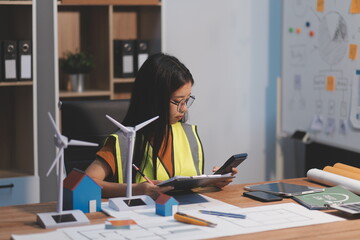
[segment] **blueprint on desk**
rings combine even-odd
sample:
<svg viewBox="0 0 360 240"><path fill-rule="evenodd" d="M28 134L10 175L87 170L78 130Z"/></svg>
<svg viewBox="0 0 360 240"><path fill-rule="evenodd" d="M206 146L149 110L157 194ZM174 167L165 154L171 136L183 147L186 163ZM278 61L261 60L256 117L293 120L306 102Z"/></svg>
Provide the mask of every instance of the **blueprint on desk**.
<svg viewBox="0 0 360 240"><path fill-rule="evenodd" d="M204 196L209 201L194 204L180 205L178 210L193 216L198 217L217 224L217 226L213 228L182 223L174 220L172 216L166 217L156 215L154 209L141 209L132 211L120 212L115 211L108 208L107 203L103 203L103 210L108 214L115 218L131 218L138 223L129 229L105 229L105 224L90 225L84 226L58 229L54 234L66 235L70 240L74 240L139 239L149 240L156 239L202 239L235 235L287 228L326 223L345 220L343 219L320 211L310 210L300 205L292 203L277 204L247 208L241 208ZM237 213L246 215L246 219L233 218L201 214L200 209ZM29 236L13 235L14 240L42 239L38 233L35 239Z"/></svg>

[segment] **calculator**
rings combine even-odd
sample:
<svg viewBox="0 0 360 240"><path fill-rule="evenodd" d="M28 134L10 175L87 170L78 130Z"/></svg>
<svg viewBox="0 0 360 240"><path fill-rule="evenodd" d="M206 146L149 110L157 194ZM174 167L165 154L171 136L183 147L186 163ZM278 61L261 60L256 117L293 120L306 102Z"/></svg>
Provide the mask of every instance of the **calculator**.
<svg viewBox="0 0 360 240"><path fill-rule="evenodd" d="M353 202L353 203L335 204L331 204L329 207L351 214L360 214L360 202Z"/></svg>

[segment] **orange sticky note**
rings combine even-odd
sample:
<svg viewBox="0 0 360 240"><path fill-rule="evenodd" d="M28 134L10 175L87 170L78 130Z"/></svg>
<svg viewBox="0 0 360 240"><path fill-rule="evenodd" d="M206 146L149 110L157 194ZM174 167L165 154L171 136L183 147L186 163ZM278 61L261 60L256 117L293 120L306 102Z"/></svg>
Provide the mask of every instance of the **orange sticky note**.
<svg viewBox="0 0 360 240"><path fill-rule="evenodd" d="M348 58L353 60L357 60L358 56L358 45L356 44L349 44L349 51Z"/></svg>
<svg viewBox="0 0 360 240"><path fill-rule="evenodd" d="M360 0L352 0L350 8L350 13L355 14L359 14L360 12Z"/></svg>
<svg viewBox="0 0 360 240"><path fill-rule="evenodd" d="M335 77L333 76L327 76L326 83L326 90L329 91L334 91L335 89Z"/></svg>
<svg viewBox="0 0 360 240"><path fill-rule="evenodd" d="M324 0L317 0L317 9L315 9L319 12L323 12L324 10Z"/></svg>

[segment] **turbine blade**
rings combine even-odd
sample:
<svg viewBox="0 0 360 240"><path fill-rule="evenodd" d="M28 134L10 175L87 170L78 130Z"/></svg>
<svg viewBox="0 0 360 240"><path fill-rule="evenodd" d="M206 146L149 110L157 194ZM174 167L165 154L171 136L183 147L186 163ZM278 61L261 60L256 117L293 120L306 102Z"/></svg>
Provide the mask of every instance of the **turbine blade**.
<svg viewBox="0 0 360 240"><path fill-rule="evenodd" d="M50 112L48 112L48 115L53 126L53 127L55 130L57 137L61 139L61 134L58 129L54 120Z"/></svg>
<svg viewBox="0 0 360 240"><path fill-rule="evenodd" d="M68 145L77 146L98 146L98 144L97 143L93 143L84 141L76 140L70 140L68 143Z"/></svg>
<svg viewBox="0 0 360 240"><path fill-rule="evenodd" d="M126 133L128 133L131 131L128 129L120 123L118 122L114 119L108 115L105 116L118 127L123 131Z"/></svg>
<svg viewBox="0 0 360 240"><path fill-rule="evenodd" d="M146 121L135 126L135 131L137 131L145 126L149 124L158 118L160 117L158 116L155 117L150 119Z"/></svg>
<svg viewBox="0 0 360 240"><path fill-rule="evenodd" d="M47 177L55 166L57 162L58 164L59 159L61 155L61 151L58 151L58 152L53 162L46 175Z"/></svg>

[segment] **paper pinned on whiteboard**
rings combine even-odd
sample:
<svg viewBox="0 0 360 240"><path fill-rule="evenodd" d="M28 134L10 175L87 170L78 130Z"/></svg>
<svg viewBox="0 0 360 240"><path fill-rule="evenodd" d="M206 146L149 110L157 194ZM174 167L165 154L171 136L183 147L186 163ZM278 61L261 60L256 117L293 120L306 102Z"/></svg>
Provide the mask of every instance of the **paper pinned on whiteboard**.
<svg viewBox="0 0 360 240"><path fill-rule="evenodd" d="M324 117L320 115L315 115L313 119L311 124L310 129L313 132L319 132L323 130L324 124Z"/></svg>

